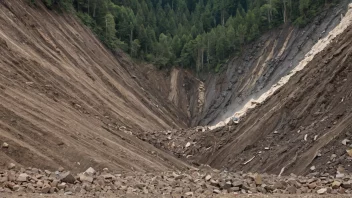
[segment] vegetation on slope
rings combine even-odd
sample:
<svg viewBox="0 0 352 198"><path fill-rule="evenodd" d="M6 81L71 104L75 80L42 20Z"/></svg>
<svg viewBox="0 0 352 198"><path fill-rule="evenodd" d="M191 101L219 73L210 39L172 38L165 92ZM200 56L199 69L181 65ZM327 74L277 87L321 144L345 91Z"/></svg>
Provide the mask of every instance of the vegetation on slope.
<svg viewBox="0 0 352 198"><path fill-rule="evenodd" d="M132 57L152 62L161 68L177 65L199 71L217 70L231 54L241 52L244 45L258 37L262 33L276 26L286 23L292 23L302 26L314 17L321 9L339 0L43 0L49 8L57 7L68 9L69 7L74 8L78 16L86 25L90 27L106 46L113 50L120 47Z"/></svg>

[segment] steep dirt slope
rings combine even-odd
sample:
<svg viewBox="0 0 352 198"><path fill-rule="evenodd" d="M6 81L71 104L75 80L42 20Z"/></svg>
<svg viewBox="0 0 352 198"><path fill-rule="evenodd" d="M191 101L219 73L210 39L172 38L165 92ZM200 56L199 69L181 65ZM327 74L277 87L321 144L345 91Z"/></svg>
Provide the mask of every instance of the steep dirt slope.
<svg viewBox="0 0 352 198"><path fill-rule="evenodd" d="M0 151L0 167L11 161L27 166L33 166L45 168L56 168L60 165L72 170L85 170L88 166L103 167L108 167L119 170L162 170L174 166L183 168L184 164L130 135L140 130L165 129L172 127L186 127L185 114L161 96L152 95L155 89L147 90L138 86L144 82L136 82L131 74L140 72L131 68L130 72L128 66L134 66L122 55L116 59L86 28L80 25L75 18L49 11L41 4L35 8L29 7L26 0L2 0L0 6L0 143L6 142L10 145L9 149Z"/></svg>
<svg viewBox="0 0 352 198"><path fill-rule="evenodd" d="M205 79L206 89L206 94L203 114L195 116L192 126L203 125L213 125L231 116L247 102L251 99L259 97L261 93L265 92L283 76L290 72L304 57L318 40L324 37L338 24L341 19L341 15L346 11L348 0L342 0L338 6L326 10L309 25L304 28L295 28L288 25L272 31L264 35L257 41L245 47L243 55L230 59L221 72L215 76L211 75Z"/></svg>
<svg viewBox="0 0 352 198"><path fill-rule="evenodd" d="M216 130L204 133L201 138L195 138L195 142L201 145L196 152L204 153L198 160L202 163L207 163L218 168L227 168L231 170L238 170L288 174L290 173L305 174L312 170L335 174L344 171L351 172L352 151L348 153L351 148L352 132L351 134L352 112L352 36L351 25L339 36L326 48L316 56L302 71L298 73L282 88L263 104L249 113L240 125L222 127ZM310 169L313 165L315 168Z"/></svg>

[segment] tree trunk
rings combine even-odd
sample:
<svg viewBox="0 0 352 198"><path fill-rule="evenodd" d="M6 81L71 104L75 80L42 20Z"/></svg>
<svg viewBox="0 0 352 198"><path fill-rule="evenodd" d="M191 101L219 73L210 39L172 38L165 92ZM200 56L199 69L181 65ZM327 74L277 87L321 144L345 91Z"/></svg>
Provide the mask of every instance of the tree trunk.
<svg viewBox="0 0 352 198"><path fill-rule="evenodd" d="M130 37L130 55L132 58L132 48L133 34L133 28L131 28Z"/></svg>
<svg viewBox="0 0 352 198"><path fill-rule="evenodd" d="M226 11L222 10L221 13L222 26L226 25L225 24L225 19L223 18L225 18L224 14L225 16L224 12Z"/></svg>
<svg viewBox="0 0 352 198"><path fill-rule="evenodd" d="M283 0L283 4L284 10L283 9L284 14L283 12L284 21L285 25L287 22L287 17L288 19L287 14L287 9L286 0Z"/></svg>
<svg viewBox="0 0 352 198"><path fill-rule="evenodd" d="M106 39L107 37L107 25L108 27L107 21L107 17L105 17L105 19L106 25L105 23L106 27Z"/></svg>
<svg viewBox="0 0 352 198"><path fill-rule="evenodd" d="M88 0L88 15L90 15L90 0Z"/></svg>
<svg viewBox="0 0 352 198"><path fill-rule="evenodd" d="M96 15L96 0L94 0L94 3L93 14L94 19Z"/></svg>

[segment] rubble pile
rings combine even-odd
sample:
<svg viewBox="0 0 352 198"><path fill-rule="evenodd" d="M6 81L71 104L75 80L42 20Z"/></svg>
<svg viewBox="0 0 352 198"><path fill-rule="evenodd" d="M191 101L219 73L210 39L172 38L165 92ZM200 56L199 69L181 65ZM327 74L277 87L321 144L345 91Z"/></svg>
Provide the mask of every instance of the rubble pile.
<svg viewBox="0 0 352 198"><path fill-rule="evenodd" d="M327 173L313 173L305 177L293 175L281 177L274 175L251 173L219 171L203 165L200 169L194 169L183 172L140 173L125 173L121 174L109 172L108 168L101 171L97 171L92 168L88 168L84 173L74 174L61 168L56 171L41 170L36 168L23 168L15 170L17 168L12 166L7 170L0 171L0 193L31 193L77 195L98 195L111 194L118 195L131 194L143 196L152 195L169 195L201 197L210 197L225 194L352 194L352 176L343 174L335 175L330 175Z"/></svg>

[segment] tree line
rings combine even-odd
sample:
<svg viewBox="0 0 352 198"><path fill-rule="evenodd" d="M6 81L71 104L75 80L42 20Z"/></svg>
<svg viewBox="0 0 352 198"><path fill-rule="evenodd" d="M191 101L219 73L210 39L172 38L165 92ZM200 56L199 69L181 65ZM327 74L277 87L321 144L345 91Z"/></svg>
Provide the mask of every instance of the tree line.
<svg viewBox="0 0 352 198"><path fill-rule="evenodd" d="M323 9L333 4L339 0L41 0L50 8L57 8L74 11L84 24L90 27L106 46L112 50L120 48L134 58L154 63L158 68L165 68L177 65L185 68L189 68L197 72L206 71L217 71L230 55L241 52L244 45L252 41L268 30L283 24L290 23L300 26L304 26Z"/></svg>

